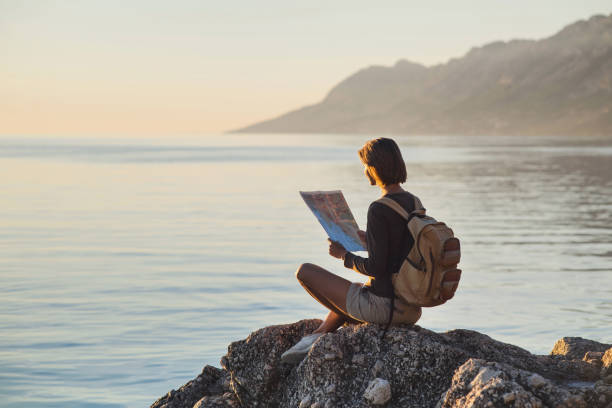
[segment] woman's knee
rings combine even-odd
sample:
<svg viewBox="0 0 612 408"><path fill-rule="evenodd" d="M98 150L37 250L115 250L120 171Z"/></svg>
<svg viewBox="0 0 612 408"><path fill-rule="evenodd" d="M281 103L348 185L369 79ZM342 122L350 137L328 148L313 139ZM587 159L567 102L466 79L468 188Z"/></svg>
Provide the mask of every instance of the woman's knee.
<svg viewBox="0 0 612 408"><path fill-rule="evenodd" d="M310 263L302 263L297 269L295 273L296 278L300 281L305 281L312 272L310 271L314 270L314 265Z"/></svg>

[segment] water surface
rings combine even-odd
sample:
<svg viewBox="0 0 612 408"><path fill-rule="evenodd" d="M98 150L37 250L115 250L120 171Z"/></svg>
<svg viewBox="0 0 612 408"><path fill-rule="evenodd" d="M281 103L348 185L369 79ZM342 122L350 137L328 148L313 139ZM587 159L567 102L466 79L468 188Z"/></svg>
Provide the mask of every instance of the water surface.
<svg viewBox="0 0 612 408"><path fill-rule="evenodd" d="M205 364L217 365L229 342L243 338L256 328L324 315L324 310L295 283L294 271L301 262L314 262L351 280L363 280L327 254L326 235L299 196L298 190L342 189L361 227L365 227L367 205L378 197L378 190L367 183L356 152L369 137L354 135L221 135L195 138L139 139L0 138L0 406L14 407L141 407L196 376ZM543 138L425 137L397 137L408 165L407 189L419 196L431 215L447 222L461 239L463 276L457 296L446 305L425 310L419 325L439 331L461 328L473 329L537 353L548 353L557 339L564 336L580 336L612 343L612 140Z"/></svg>

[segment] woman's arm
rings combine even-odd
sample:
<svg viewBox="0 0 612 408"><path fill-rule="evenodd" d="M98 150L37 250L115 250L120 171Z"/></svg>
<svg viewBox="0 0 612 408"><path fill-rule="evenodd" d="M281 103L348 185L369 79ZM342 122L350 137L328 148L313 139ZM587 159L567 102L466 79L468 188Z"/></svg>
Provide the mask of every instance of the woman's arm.
<svg viewBox="0 0 612 408"><path fill-rule="evenodd" d="M344 256L344 266L364 275L373 277L380 276L386 272L388 257L389 233L387 224L381 210L380 204L373 203L368 210L367 232L368 258L364 258L348 252Z"/></svg>

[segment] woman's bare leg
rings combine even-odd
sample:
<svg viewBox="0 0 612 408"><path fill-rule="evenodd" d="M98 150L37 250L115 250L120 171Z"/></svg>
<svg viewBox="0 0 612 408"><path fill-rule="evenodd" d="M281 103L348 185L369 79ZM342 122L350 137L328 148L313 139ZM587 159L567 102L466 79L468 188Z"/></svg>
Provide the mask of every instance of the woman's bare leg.
<svg viewBox="0 0 612 408"><path fill-rule="evenodd" d="M328 333L333 332L340 327L346 322L348 321L347 317L343 315L340 315L332 311L330 311L323 322L317 329L312 332L315 333Z"/></svg>
<svg viewBox="0 0 612 408"><path fill-rule="evenodd" d="M330 311L320 326L312 333L322 333L333 332L345 322L357 322L345 315L339 310L320 295L316 294L313 290L306 285L300 281L305 290L314 298L330 310Z"/></svg>
<svg viewBox="0 0 612 408"><path fill-rule="evenodd" d="M313 333L323 333L332 332L346 322L353 323L361 323L350 317L346 310L346 296L351 282L332 273L316 265L307 263L301 265L296 272L296 276L298 280L308 293L330 310L327 316L321 325Z"/></svg>

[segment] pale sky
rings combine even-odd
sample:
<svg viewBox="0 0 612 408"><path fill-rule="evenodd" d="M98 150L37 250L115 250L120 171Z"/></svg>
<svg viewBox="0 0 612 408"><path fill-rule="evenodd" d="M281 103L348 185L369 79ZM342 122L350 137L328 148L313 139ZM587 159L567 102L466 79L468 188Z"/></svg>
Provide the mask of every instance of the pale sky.
<svg viewBox="0 0 612 408"><path fill-rule="evenodd" d="M334 85L359 69L372 65L392 65L400 58L431 65L464 55L471 47L498 40L548 37L573 21L612 12L610 0L550 1L527 0L419 1L305 1L79 0L66 1L0 0L0 134L77 135L123 134L140 135L167 135L222 132L276 116L292 109L319 102Z"/></svg>

